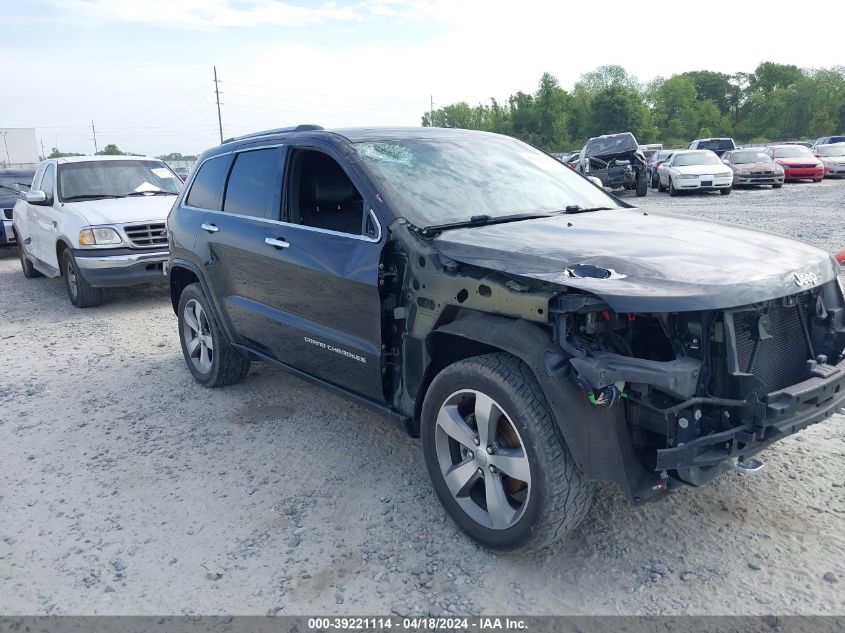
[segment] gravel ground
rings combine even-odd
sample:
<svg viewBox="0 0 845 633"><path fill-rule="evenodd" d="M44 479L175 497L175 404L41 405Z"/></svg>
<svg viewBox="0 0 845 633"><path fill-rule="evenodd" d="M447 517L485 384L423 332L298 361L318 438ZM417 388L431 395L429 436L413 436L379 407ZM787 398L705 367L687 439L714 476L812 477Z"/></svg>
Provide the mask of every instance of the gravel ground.
<svg viewBox="0 0 845 633"><path fill-rule="evenodd" d="M183 363L167 294L162 286L115 291L102 307L81 311L70 306L60 280L24 280L14 251L0 249L0 534L0 614L371 614L375 613L654 614L845 614L845 426L841 415L782 442L762 454L767 467L755 477L730 474L699 490L681 489L660 503L635 508L612 486L602 486L590 518L564 542L533 556L497 556L474 545L447 519L429 486L418 444L378 417L329 393L269 367L256 363L244 383L212 392L195 385ZM845 242L845 183L789 185L779 191L736 191L729 197L702 195L677 198L651 191L641 206L763 226L833 249Z"/></svg>

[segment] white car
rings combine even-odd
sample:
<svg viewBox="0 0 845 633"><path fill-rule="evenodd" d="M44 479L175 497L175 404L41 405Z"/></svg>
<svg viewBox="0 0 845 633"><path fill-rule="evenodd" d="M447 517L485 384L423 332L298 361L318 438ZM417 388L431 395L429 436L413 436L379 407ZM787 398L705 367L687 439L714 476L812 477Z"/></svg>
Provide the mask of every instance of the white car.
<svg viewBox="0 0 845 633"><path fill-rule="evenodd" d="M824 164L825 177L845 177L845 143L833 143L835 144L820 145L813 148L813 152L818 159Z"/></svg>
<svg viewBox="0 0 845 633"><path fill-rule="evenodd" d="M675 152L671 158L660 165L657 171L658 175L658 191L664 191L668 189L671 196L675 196L682 191L694 190L703 191L713 191L717 190L724 195L730 194L733 182L733 171L725 165L713 151L707 150L685 150Z"/></svg>
<svg viewBox="0 0 845 633"><path fill-rule="evenodd" d="M104 287L126 286L163 280L163 266L169 254L165 220L183 183L163 161L148 158L131 156L88 156L44 160L38 167L30 189L15 203L12 219L24 275L28 278L44 275L51 277L63 276L68 295L73 305L82 308L100 304Z"/></svg>

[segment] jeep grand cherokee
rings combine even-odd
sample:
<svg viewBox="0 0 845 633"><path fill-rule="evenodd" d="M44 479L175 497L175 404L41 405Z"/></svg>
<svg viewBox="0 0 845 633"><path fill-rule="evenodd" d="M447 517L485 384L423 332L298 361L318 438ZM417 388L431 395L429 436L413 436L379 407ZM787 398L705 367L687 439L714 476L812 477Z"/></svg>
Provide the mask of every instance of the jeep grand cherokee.
<svg viewBox="0 0 845 633"><path fill-rule="evenodd" d="M212 388L243 379L253 359L269 362L335 390L387 416L420 440L436 494L459 526L482 544L497 549L539 548L576 527L588 511L595 481L614 481L636 503L658 498L678 484L703 485L732 467L753 466L750 456L780 439L828 417L845 399L843 303L835 262L825 253L803 243L741 227L633 209L549 156L517 140L489 133L436 129L326 129L302 126L236 138L204 153L169 215L171 296L187 367L199 383Z"/></svg>

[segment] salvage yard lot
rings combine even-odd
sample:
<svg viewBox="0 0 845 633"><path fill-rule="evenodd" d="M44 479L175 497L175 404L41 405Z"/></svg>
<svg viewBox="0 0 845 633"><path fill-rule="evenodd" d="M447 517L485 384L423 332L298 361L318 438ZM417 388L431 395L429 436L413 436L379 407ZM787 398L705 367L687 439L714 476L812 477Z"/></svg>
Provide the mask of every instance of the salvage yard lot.
<svg viewBox="0 0 845 633"><path fill-rule="evenodd" d="M418 443L368 411L266 365L256 363L244 383L211 392L196 384L185 367L165 286L113 291L104 306L83 311L70 306L61 280L24 280L15 251L5 248L0 255L0 609L9 614L419 613L474 612L612 614L845 613L845 419L839 415L761 453L767 467L757 476L728 475L699 490L681 489L662 502L635 508L611 485L600 488L594 512L570 538L533 557L496 556L475 545L449 521L431 489ZM646 199L625 198L647 210L668 210L767 229L804 239L830 251L845 244L845 182L787 185L781 190L735 190L732 195L704 194L674 198L651 191Z"/></svg>

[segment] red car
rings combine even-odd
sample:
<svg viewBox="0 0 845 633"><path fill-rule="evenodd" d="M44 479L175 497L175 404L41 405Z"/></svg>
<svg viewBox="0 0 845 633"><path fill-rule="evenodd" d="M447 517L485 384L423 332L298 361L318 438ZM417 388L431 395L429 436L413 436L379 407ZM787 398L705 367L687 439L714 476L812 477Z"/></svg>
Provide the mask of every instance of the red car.
<svg viewBox="0 0 845 633"><path fill-rule="evenodd" d="M823 178L825 171L823 163L806 147L799 145L776 145L767 148L766 153L777 163L783 167L785 174L785 180L812 180L819 183Z"/></svg>

